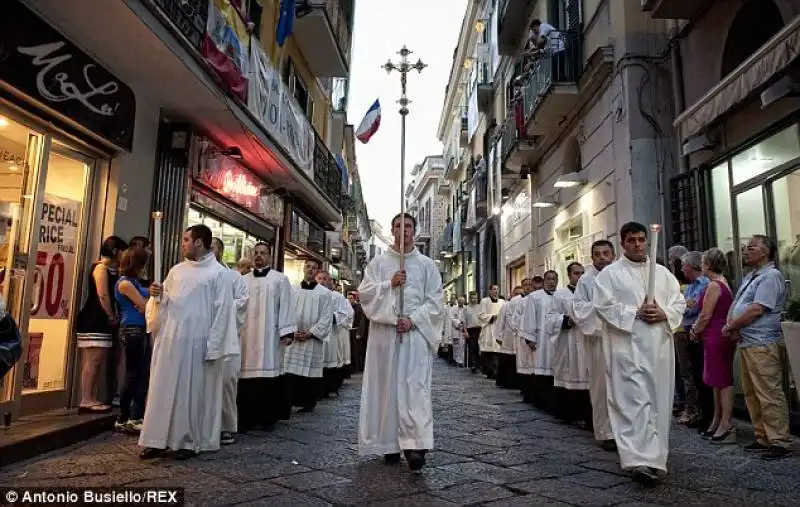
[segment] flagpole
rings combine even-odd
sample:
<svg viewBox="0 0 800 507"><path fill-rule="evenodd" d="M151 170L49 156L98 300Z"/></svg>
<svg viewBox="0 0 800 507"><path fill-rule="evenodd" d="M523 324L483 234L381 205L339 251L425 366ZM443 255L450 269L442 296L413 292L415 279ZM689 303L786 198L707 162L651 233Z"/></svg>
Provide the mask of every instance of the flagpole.
<svg viewBox="0 0 800 507"><path fill-rule="evenodd" d="M413 64L409 63L408 56L413 53L404 45L398 53L402 57L397 65L390 60L381 67L388 73L396 71L400 74L401 86L401 96L398 102L401 106L399 112L401 119L400 189L400 207L401 211L400 220L401 228L400 245L400 270L405 270L405 215L406 211L405 194L405 156L406 134L406 118L409 112L408 106L410 102L407 97L407 74L413 70L417 70L420 74L427 65L420 60ZM399 296L398 317L404 317L404 287L400 287ZM402 342L402 334L399 338Z"/></svg>

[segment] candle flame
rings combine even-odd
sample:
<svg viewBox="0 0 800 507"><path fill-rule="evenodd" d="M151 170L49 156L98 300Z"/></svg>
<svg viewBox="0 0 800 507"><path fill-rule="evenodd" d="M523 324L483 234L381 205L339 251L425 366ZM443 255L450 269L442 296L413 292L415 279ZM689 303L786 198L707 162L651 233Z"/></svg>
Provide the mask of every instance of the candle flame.
<svg viewBox="0 0 800 507"><path fill-rule="evenodd" d="M156 211L152 213L152 216L154 220L162 220L164 215L162 211Z"/></svg>
<svg viewBox="0 0 800 507"><path fill-rule="evenodd" d="M660 224L651 224L651 226L650 227L652 232L656 232L654 233L660 232L661 226Z"/></svg>

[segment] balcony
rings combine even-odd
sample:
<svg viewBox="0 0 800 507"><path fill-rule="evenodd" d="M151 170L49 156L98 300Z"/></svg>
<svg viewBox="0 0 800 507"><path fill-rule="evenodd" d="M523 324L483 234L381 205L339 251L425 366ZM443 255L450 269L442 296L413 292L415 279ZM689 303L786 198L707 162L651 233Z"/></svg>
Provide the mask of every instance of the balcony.
<svg viewBox="0 0 800 507"><path fill-rule="evenodd" d="M342 172L333 155L319 136L315 130L315 142L313 159L314 181L322 191L337 207L341 208L342 202Z"/></svg>
<svg viewBox="0 0 800 507"><path fill-rule="evenodd" d="M512 170L516 172L527 162L528 155L536 146L533 137L528 135L526 131L520 132L516 124L516 117L512 109L508 114L503 127L502 136L502 146L501 159L503 163L503 168Z"/></svg>
<svg viewBox="0 0 800 507"><path fill-rule="evenodd" d="M182 1L170 0L150 0L158 6L164 14L189 41L195 49L200 49L202 40L205 35L209 11L208 6L210 0L186 0Z"/></svg>
<svg viewBox="0 0 800 507"><path fill-rule="evenodd" d="M532 16L537 4L537 0L500 0L498 6L499 17L498 36L499 53L502 55L515 55L523 43L527 36L528 21Z"/></svg>
<svg viewBox="0 0 800 507"><path fill-rule="evenodd" d="M310 68L311 72L317 77L347 77L349 73L349 66L351 38L352 0L305 0L302 7L298 6L298 18L295 23L293 35Z"/></svg>
<svg viewBox="0 0 800 507"><path fill-rule="evenodd" d="M703 13L714 0L641 0L641 7L643 11L650 12L651 17L655 19L671 19L692 20Z"/></svg>
<svg viewBox="0 0 800 507"><path fill-rule="evenodd" d="M459 142L459 147L465 147L469 146L468 124L468 120L465 114L461 119Z"/></svg>
<svg viewBox="0 0 800 507"><path fill-rule="evenodd" d="M494 95L494 87L490 69L488 64L484 63L481 63L478 70L477 95L478 108L479 112L487 115L491 115L494 103L493 99Z"/></svg>
<svg viewBox="0 0 800 507"><path fill-rule="evenodd" d="M437 195L447 197L450 195L451 187L450 181L446 179L441 179L438 184Z"/></svg>

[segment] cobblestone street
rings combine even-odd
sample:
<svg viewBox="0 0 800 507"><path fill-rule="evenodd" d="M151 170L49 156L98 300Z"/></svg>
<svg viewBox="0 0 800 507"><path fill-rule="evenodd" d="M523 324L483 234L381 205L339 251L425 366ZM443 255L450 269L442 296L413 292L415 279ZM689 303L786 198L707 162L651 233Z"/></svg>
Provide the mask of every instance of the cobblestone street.
<svg viewBox="0 0 800 507"><path fill-rule="evenodd" d="M274 432L241 436L236 444L186 462L140 462L134 437L107 433L78 445L0 470L0 486L184 486L188 505L224 505L321 506L325 505L440 506L452 505L539 506L670 505L795 505L800 494L800 469L795 458L767 463L735 446L713 446L683 427L673 429L669 477L664 485L648 490L633 484L618 467L616 454L606 453L597 448L589 433L563 425L523 404L516 392L500 390L486 378L448 367L437 361L434 370L434 403L436 414L436 446L422 475L411 474L405 467L386 467L379 459L358 457L356 448L360 378L348 380L339 399L322 403L314 414L299 414Z"/></svg>

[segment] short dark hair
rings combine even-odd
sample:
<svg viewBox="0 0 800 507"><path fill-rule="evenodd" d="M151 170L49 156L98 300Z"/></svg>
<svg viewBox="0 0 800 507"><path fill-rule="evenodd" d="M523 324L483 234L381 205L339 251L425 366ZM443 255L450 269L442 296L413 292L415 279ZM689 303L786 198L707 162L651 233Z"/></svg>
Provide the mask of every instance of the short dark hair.
<svg viewBox="0 0 800 507"><path fill-rule="evenodd" d="M137 277L146 266L149 258L149 255L145 249L135 246L131 246L124 251L120 263L120 272L123 276L130 277Z"/></svg>
<svg viewBox="0 0 800 507"><path fill-rule="evenodd" d="M142 236L135 236L129 241L129 246L134 246L140 248L145 248L149 247L151 243L149 238Z"/></svg>
<svg viewBox="0 0 800 507"><path fill-rule="evenodd" d="M647 238L648 232L647 228L643 224L636 222L628 222L623 225L620 230L620 238L623 243L628 235L638 233L643 233Z"/></svg>
<svg viewBox="0 0 800 507"><path fill-rule="evenodd" d="M512 289L512 292L514 292L518 290L523 290L523 287L520 285L516 286Z"/></svg>
<svg viewBox="0 0 800 507"><path fill-rule="evenodd" d="M190 233L193 240L200 240L205 249L210 249L213 236L210 228L205 225L201 224L197 224L191 226L186 229L186 232Z"/></svg>
<svg viewBox="0 0 800 507"><path fill-rule="evenodd" d="M536 18L532 20L530 24L530 27L534 27L539 26L542 24L541 20L537 18Z"/></svg>
<svg viewBox="0 0 800 507"><path fill-rule="evenodd" d="M318 259L314 258L308 258L304 260L304 264L308 262L312 262L315 263L318 269L322 269L322 264Z"/></svg>
<svg viewBox="0 0 800 507"><path fill-rule="evenodd" d="M101 245L100 252L101 257L112 258L116 257L117 253L123 251L128 248L128 244L118 236L112 235L105 239Z"/></svg>
<svg viewBox="0 0 800 507"><path fill-rule="evenodd" d="M615 251L613 244L609 240L605 239L601 239L596 241L592 243L590 251L593 255L596 248L606 247L610 248L613 254Z"/></svg>
<svg viewBox="0 0 800 507"><path fill-rule="evenodd" d="M218 237L214 236L213 238L212 236L212 244L214 243L218 243L221 249L224 250L225 246L223 241Z"/></svg>
<svg viewBox="0 0 800 507"><path fill-rule="evenodd" d="M416 218L411 215L407 213L399 213L393 217L391 223L391 227L393 228L395 224L396 221L402 217L406 219L411 219L413 228L415 231L417 226L417 222Z"/></svg>
<svg viewBox="0 0 800 507"><path fill-rule="evenodd" d="M542 277L542 281L547 278L547 276L551 274L555 276L555 277L557 281L559 277L557 272L554 270L548 270L546 271L545 271Z"/></svg>
<svg viewBox="0 0 800 507"><path fill-rule="evenodd" d="M263 246L267 248L268 249L272 249L272 244L266 241L259 241L253 245L253 251L256 247L261 246Z"/></svg>
<svg viewBox="0 0 800 507"><path fill-rule="evenodd" d="M534 283L543 283L544 280L542 276L537 275L533 277L532 276L531 282Z"/></svg>
<svg viewBox="0 0 800 507"><path fill-rule="evenodd" d="M569 275L574 267L577 266L583 268L583 266L580 262L574 261L569 264L568 265L566 269L567 274Z"/></svg>
<svg viewBox="0 0 800 507"><path fill-rule="evenodd" d="M769 237L765 235L761 234L754 234L751 238L758 239L767 250L768 252L768 258L770 261L774 261L777 255L777 247L774 241Z"/></svg>

